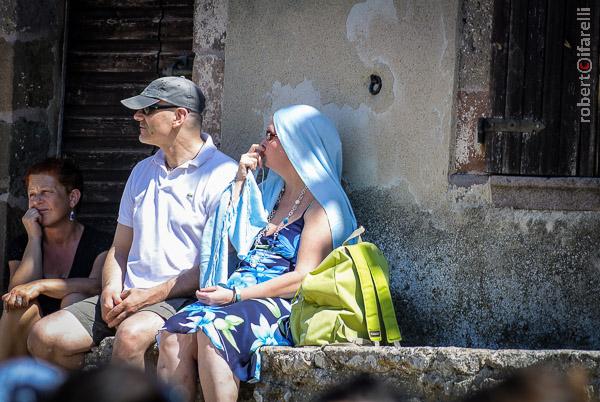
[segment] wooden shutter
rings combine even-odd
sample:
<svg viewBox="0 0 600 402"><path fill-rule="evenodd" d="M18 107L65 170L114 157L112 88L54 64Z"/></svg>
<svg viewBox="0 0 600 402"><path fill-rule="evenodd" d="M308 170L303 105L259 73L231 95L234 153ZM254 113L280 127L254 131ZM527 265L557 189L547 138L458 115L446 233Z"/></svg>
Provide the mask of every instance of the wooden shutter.
<svg viewBox="0 0 600 402"><path fill-rule="evenodd" d="M133 166L140 160L150 155L155 150L138 142L139 126L132 118L133 113L120 104L121 99L137 94L152 80L164 75L191 75L193 24L193 0L72 0L68 14L68 33L65 98L62 138L62 152L65 156L73 158L83 170L85 181L84 196L80 220L111 232L116 224L116 215L124 184Z"/></svg>
<svg viewBox="0 0 600 402"><path fill-rule="evenodd" d="M482 124L488 131L480 139L485 142L487 171L492 174L540 176L599 176L598 78L600 66L597 62L600 27L600 2L591 0L496 0L494 7L492 40L491 91L493 119ZM587 59L592 63L588 79L581 79L578 64L585 70ZM580 48L587 34L590 41L589 51ZM582 88L589 88L588 96L582 96ZM589 102L589 108L577 106Z"/></svg>

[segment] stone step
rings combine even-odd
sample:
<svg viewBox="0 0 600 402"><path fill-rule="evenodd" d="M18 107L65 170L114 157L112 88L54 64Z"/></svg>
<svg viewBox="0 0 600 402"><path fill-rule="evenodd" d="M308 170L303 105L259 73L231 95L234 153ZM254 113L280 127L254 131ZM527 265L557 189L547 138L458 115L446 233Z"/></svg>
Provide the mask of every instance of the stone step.
<svg viewBox="0 0 600 402"><path fill-rule="evenodd" d="M590 392L595 401L600 399L600 351L564 350L533 350L511 349L498 350L449 347L408 347L332 345L334 346L293 348L287 347L265 347L261 349L262 363L262 378L258 384L243 384L239 400L263 402L277 401L296 402L312 400L329 388L360 373L370 373L390 385L401 388L411 401L454 401L472 392L500 381L518 369L539 366L549 366L563 372L575 367L584 368L590 379ZM86 356L86 367L92 367L109 362L113 338L108 338ZM154 346L146 353L146 359L150 366L156 367L157 350Z"/></svg>

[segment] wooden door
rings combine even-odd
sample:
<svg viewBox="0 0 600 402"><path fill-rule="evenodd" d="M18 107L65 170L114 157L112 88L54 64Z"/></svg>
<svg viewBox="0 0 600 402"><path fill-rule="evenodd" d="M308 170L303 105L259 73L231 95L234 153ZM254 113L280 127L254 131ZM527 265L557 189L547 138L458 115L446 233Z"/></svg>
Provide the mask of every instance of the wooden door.
<svg viewBox="0 0 600 402"><path fill-rule="evenodd" d="M493 117L499 122L497 130L485 134L487 171L492 174L540 176L599 176L598 78L600 67L597 62L600 31L600 2L589 0L496 0L494 8L492 42L491 91ZM509 131L498 131L507 128L514 127Z"/></svg>
<svg viewBox="0 0 600 402"><path fill-rule="evenodd" d="M119 203L125 181L135 163L152 154L155 150L138 142L138 125L132 118L132 112L121 105L119 100L137 94L152 80L165 75L191 75L193 24L193 0L78 0L69 2L67 55L62 140L62 154L75 160L83 170L85 182L84 195L80 219L107 231L114 230Z"/></svg>

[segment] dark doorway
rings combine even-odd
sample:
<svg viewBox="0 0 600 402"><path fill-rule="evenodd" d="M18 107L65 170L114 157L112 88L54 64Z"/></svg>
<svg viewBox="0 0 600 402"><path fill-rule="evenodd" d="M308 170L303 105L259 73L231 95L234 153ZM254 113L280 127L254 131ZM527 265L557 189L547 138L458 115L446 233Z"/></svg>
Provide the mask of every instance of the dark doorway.
<svg viewBox="0 0 600 402"><path fill-rule="evenodd" d="M85 179L85 193L79 220L107 231L114 231L120 198L128 173L137 162L153 153L154 149L138 142L138 125L132 118L132 113L120 104L121 99L137 94L153 79L167 75L184 75L191 79L194 0L70 0L68 7L67 24L68 28L64 107L61 151L63 155L74 159L82 168Z"/></svg>
<svg viewBox="0 0 600 402"><path fill-rule="evenodd" d="M589 0L496 0L493 19L491 85L493 117L485 122L488 130L484 138L486 149L487 171L492 174L538 176L563 176L600 177L600 136L598 90L600 66L596 65L600 44L600 2Z"/></svg>

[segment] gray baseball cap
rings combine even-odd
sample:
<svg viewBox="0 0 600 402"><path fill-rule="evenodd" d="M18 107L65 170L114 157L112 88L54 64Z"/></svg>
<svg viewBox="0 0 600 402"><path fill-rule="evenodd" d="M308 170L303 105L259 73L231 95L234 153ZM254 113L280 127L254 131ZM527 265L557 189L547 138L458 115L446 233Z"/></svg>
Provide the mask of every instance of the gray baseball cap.
<svg viewBox="0 0 600 402"><path fill-rule="evenodd" d="M121 100L121 103L128 108L134 110L139 110L157 103L161 100L175 106L186 108L195 112L200 113L204 110L205 104L205 98L199 87L192 81L182 77L169 76L159 78L151 82L140 94L133 97Z"/></svg>

